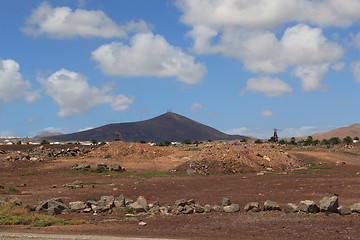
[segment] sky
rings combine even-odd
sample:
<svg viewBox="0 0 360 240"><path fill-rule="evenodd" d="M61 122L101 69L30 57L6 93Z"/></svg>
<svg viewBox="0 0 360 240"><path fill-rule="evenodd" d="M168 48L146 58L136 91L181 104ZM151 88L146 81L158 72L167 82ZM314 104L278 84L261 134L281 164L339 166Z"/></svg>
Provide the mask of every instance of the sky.
<svg viewBox="0 0 360 240"><path fill-rule="evenodd" d="M0 0L0 137L11 136L32 137L44 131L70 133L89 129L111 123L132 122L146 120L171 111L230 134L250 135L259 138L271 138L274 128L278 129L279 137L305 136L359 123L360 57L360 0L155 0L121 0Z"/></svg>

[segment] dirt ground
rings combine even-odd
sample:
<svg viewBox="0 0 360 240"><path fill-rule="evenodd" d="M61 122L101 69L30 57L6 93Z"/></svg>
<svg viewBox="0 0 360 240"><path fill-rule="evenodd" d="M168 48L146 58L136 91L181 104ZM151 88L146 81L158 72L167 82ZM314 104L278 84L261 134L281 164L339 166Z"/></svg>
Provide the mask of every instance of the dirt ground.
<svg viewBox="0 0 360 240"><path fill-rule="evenodd" d="M15 194L0 194L0 199L10 199L16 196L23 201L34 205L41 201L55 197L60 198L67 204L72 201L83 201L89 197L97 199L104 195L112 195L116 197L122 194L127 198L137 199L138 196L145 196L149 202L159 201L161 205L173 204L176 199L194 199L197 203L217 205L221 204L222 197L228 197L232 202L240 205L241 211L237 213L223 213L215 212L204 214L176 215L159 215L139 217L128 217L123 213L102 213L96 216L86 213L63 213L60 218L85 219L88 223L77 226L53 226L41 228L29 226L0 226L0 231L9 232L28 232L119 236L132 237L153 237L199 239L353 239L360 239L360 214L353 214L346 216L321 213L315 214L272 212L249 213L242 210L247 202L256 201L262 205L265 200L277 201L281 207L290 202L298 204L301 200L313 200L317 202L325 196L331 196L335 193L339 195L339 204L349 206L360 201L360 174L360 156L338 151L308 151L296 149L283 150L280 146L262 145L248 145L229 143L215 143L196 146L166 147L155 147L132 143L113 143L115 144L96 148L86 156L64 157L40 161L16 160L4 160L7 156L21 154L14 149L5 149L0 158L0 186L17 186L20 192ZM203 163L216 160L227 163L222 165L226 170L235 169L234 174L224 175L223 169L218 169L216 175L177 175L160 177L135 174L142 172L159 172L168 171L182 165L184 170L190 166L188 161L197 161ZM133 174L119 175L102 175L91 173L86 175L69 170L72 163L87 161L93 167L97 163L120 164ZM78 181L92 183L83 187L74 189L62 185L69 184ZM139 220L145 221L148 226L139 226ZM250 162L245 166L246 161Z"/></svg>

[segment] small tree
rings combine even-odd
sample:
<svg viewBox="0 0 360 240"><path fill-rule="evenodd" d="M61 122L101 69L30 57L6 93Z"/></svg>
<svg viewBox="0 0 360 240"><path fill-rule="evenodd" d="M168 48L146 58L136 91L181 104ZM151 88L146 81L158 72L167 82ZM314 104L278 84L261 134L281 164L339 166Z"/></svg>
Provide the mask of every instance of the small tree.
<svg viewBox="0 0 360 240"><path fill-rule="evenodd" d="M353 143L353 139L349 136L345 136L347 137L343 138L343 142L346 144L350 144Z"/></svg>
<svg viewBox="0 0 360 240"><path fill-rule="evenodd" d="M45 139L44 138L41 142L41 145L50 144L50 142Z"/></svg>
<svg viewBox="0 0 360 240"><path fill-rule="evenodd" d="M192 143L191 139L187 139L181 142L184 144L192 144Z"/></svg>
<svg viewBox="0 0 360 240"><path fill-rule="evenodd" d="M329 139L330 143L334 145L338 144L342 143L341 142L340 138L336 137L333 137Z"/></svg>
<svg viewBox="0 0 360 240"><path fill-rule="evenodd" d="M282 138L279 142L279 144L283 144L281 145L286 144L288 143L283 139Z"/></svg>
<svg viewBox="0 0 360 240"><path fill-rule="evenodd" d="M315 142L314 141L312 136L308 136L304 143L306 145L311 145Z"/></svg>
<svg viewBox="0 0 360 240"><path fill-rule="evenodd" d="M262 140L258 139L253 142L256 144L262 144L264 142Z"/></svg>
<svg viewBox="0 0 360 240"><path fill-rule="evenodd" d="M297 144L295 137L292 137L290 141L290 144L294 145L298 145Z"/></svg>
<svg viewBox="0 0 360 240"><path fill-rule="evenodd" d="M94 139L90 142L94 145L97 145L98 143L98 141Z"/></svg>

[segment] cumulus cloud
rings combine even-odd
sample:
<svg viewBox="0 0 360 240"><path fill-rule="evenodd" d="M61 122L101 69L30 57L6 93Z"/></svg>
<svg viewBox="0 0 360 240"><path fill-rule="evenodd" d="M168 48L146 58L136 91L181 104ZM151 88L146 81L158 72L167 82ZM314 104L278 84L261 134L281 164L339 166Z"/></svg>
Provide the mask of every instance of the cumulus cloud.
<svg viewBox="0 0 360 240"><path fill-rule="evenodd" d="M270 110L262 110L264 111L260 111L260 115L264 118L266 118L274 115L274 113Z"/></svg>
<svg viewBox="0 0 360 240"><path fill-rule="evenodd" d="M191 113L194 114L198 114L203 108L202 104L201 104L197 102L196 102L192 104L190 110Z"/></svg>
<svg viewBox="0 0 360 240"><path fill-rule="evenodd" d="M320 26L330 26L345 27L349 26L360 19L360 2L357 0L318 0L320 1L304 0L300 1L296 0L288 0L284 1L272 0L258 0L252 1L230 0L177 0L176 4L185 14L180 18L182 22L189 25L211 25L218 28L225 26L240 26L246 28L269 29L288 22L305 22Z"/></svg>
<svg viewBox="0 0 360 240"><path fill-rule="evenodd" d="M360 83L360 61L356 61L356 62L351 63L351 69L353 73L354 77L358 83L359 81Z"/></svg>
<svg viewBox="0 0 360 240"><path fill-rule="evenodd" d="M149 33L140 33L133 36L130 41L130 45L127 45L120 42L113 42L110 44L103 45L94 51L92 53L92 59L98 62L100 68L106 75L124 77L156 76L157 77L176 77L181 82L188 84L195 84L200 82L202 78L207 72L205 65L201 63L194 63L194 57L183 52L179 47L175 47L169 44L163 36L147 32Z"/></svg>
<svg viewBox="0 0 360 240"><path fill-rule="evenodd" d="M334 64L330 67L335 71L340 71L345 68L346 64L345 62L338 62Z"/></svg>
<svg viewBox="0 0 360 240"><path fill-rule="evenodd" d="M36 37L43 34L53 38L60 38L83 37L89 38L94 37L110 38L115 37L126 37L128 32L148 31L148 26L144 21L134 22L130 22L125 25L119 25L112 21L102 10L93 10L77 9L73 11L70 7L52 7L46 0L35 9L27 20L25 26L20 29L26 34Z"/></svg>
<svg viewBox="0 0 360 240"><path fill-rule="evenodd" d="M114 111L123 111L128 109L129 105L133 103L134 99L121 94L121 95L116 96L110 92L108 88L98 89L100 88L89 86L86 77L80 73L69 71L65 69L61 69L47 78L40 78L39 81L46 90L46 94L53 98L54 102L61 108L57 114L60 117L69 117L93 111L92 110L96 107L102 104L110 104Z"/></svg>
<svg viewBox="0 0 360 240"><path fill-rule="evenodd" d="M320 82L322 79L324 75L328 70L329 68L329 64L322 64L318 65L301 65L296 67L293 72L294 75L302 80L302 87L305 91L309 91L314 90L321 88L325 88L325 86L321 85Z"/></svg>
<svg viewBox="0 0 360 240"><path fill-rule="evenodd" d="M19 71L19 64L13 60L9 59L5 60L0 59L0 102L10 102L17 99L23 99L27 102L30 103L34 101L39 97L39 91L29 91L31 85L29 81L25 81Z"/></svg>
<svg viewBox="0 0 360 240"><path fill-rule="evenodd" d="M321 28L308 26L309 23L319 26L348 26L360 19L360 10L353 9L354 6L360 6L360 2L352 0L344 1L335 0L329 1L306 1L289 0L285 1L267 0L246 1L232 0L215 0L211 1L199 0L178 0L176 4L184 13L181 18L182 22L192 27L188 34L193 40L193 50L199 54L212 54L219 53L227 57L235 58L242 63L245 69L254 73L271 74L285 72L290 68L302 66L295 75L301 75L304 91L315 90L322 87L320 83L325 69L324 65L336 62L343 56L345 50L339 45L330 41L324 36ZM311 69L311 77L300 72L304 66L317 65ZM281 35L278 28L275 34L274 27L280 27L288 23L296 23L289 26ZM310 71L308 66L306 71Z"/></svg>
<svg viewBox="0 0 360 240"><path fill-rule="evenodd" d="M277 97L287 92L291 92L292 88L286 83L278 78L265 77L261 77L259 78L253 78L249 79L247 83L247 87L240 92L240 96L244 95L246 91L251 91L258 94L259 93L263 93L269 97Z"/></svg>

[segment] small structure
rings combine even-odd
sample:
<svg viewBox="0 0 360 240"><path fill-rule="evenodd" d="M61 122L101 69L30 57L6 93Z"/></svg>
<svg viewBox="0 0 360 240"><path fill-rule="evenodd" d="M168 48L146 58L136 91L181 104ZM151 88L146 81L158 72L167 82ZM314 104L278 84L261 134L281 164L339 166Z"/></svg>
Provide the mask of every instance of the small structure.
<svg viewBox="0 0 360 240"><path fill-rule="evenodd" d="M272 138L272 139L274 142L278 142L279 138L277 134L277 130L275 127L274 132L274 134Z"/></svg>
<svg viewBox="0 0 360 240"><path fill-rule="evenodd" d="M120 134L117 130L116 132L115 136L116 134L114 141L120 141Z"/></svg>

